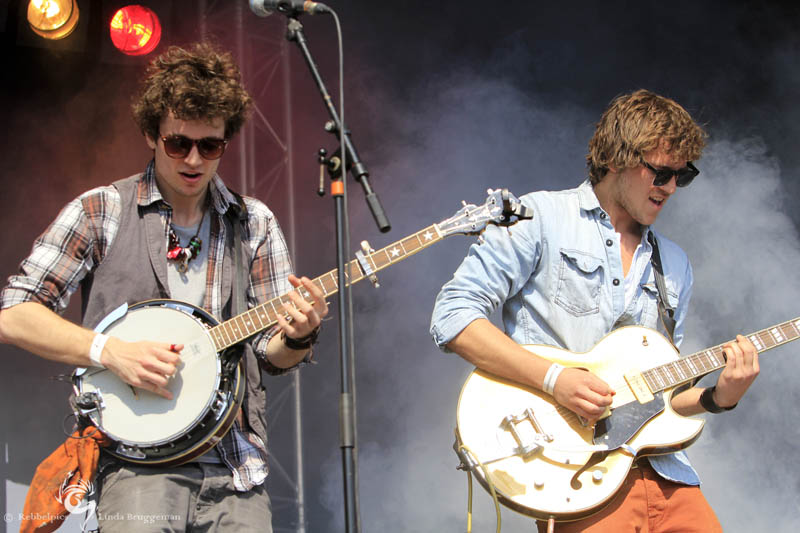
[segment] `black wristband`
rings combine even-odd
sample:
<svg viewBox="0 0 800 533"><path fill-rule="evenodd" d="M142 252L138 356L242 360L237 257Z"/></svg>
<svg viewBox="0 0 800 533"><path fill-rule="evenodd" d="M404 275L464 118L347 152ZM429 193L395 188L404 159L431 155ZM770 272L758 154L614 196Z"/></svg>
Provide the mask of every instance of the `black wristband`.
<svg viewBox="0 0 800 533"><path fill-rule="evenodd" d="M287 347L293 350L305 350L310 348L317 342L317 338L319 334L320 329L318 326L308 335L299 339L295 339L287 336L284 331L281 334L281 339Z"/></svg>
<svg viewBox="0 0 800 533"><path fill-rule="evenodd" d="M712 385L712 387L707 388L701 393L700 400L701 405L708 413L717 414L734 409L738 403L728 407L721 407L714 401L713 394L716 387Z"/></svg>

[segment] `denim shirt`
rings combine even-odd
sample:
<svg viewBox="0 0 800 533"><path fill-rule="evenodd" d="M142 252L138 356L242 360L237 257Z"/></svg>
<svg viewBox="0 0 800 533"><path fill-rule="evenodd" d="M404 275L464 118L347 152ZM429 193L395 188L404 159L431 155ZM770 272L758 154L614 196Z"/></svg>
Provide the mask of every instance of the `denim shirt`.
<svg viewBox="0 0 800 533"><path fill-rule="evenodd" d="M639 325L665 332L659 325L655 279L650 259L653 249L644 237L638 259L647 263L642 270L631 267L632 272L641 272L632 301L625 305L625 279L621 258L620 239L587 180L577 188L563 191L529 193L520 200L534 210L534 218L507 228L490 227L485 233L483 242L472 246L451 280L445 284L436 299L431 324L431 333L435 342L447 352L445 345L474 320L489 317L500 305L506 334L519 344L542 344L561 347L574 352L587 352L612 330L625 325ZM676 244L654 231L658 241L670 305L675 309L674 343L680 347L693 280L692 270L686 254ZM649 458L654 469L666 479L690 485L699 485L699 478L683 451ZM653 229L644 227L644 236Z"/></svg>

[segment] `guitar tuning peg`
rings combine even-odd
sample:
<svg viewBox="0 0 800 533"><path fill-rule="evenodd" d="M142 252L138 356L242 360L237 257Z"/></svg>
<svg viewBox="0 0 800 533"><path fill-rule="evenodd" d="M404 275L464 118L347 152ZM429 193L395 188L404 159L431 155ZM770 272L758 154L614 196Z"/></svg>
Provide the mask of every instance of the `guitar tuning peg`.
<svg viewBox="0 0 800 533"><path fill-rule="evenodd" d="M462 207L466 207L467 205L466 201L462 200Z"/></svg>
<svg viewBox="0 0 800 533"><path fill-rule="evenodd" d="M477 241L478 239L478 243L482 245L485 241L485 239L483 235L479 235Z"/></svg>

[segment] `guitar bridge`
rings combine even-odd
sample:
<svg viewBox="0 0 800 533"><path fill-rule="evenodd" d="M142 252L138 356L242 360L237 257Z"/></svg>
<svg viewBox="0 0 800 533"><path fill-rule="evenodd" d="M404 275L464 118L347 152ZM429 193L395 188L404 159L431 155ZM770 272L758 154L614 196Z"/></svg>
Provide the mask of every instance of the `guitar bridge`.
<svg viewBox="0 0 800 533"><path fill-rule="evenodd" d="M527 456L540 451L543 447L545 443L553 442L553 436L545 432L540 424L531 408L526 408L521 415L510 415L504 418L500 425L501 428L511 433L518 445L518 453L523 456ZM527 421L529 422L535 433L533 437L533 443L526 444L517 426Z"/></svg>

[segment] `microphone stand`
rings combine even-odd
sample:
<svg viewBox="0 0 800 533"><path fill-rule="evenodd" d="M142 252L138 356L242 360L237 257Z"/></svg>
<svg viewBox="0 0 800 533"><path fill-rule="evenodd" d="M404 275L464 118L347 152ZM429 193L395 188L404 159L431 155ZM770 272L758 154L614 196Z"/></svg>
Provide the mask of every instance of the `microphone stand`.
<svg viewBox="0 0 800 533"><path fill-rule="evenodd" d="M339 409L340 423L340 445L342 456L346 532L360 531L358 505L356 455L356 420L354 355L352 345L352 308L347 274L345 270L347 248L350 244L346 229L346 203L344 181L348 169L361 185L366 195L366 201L381 232L389 231L391 227L378 198L368 184L368 171L358 156L349 134L343 125L308 48L302 25L295 17L288 17L287 39L297 44L316 83L332 121L326 130L335 135L346 151L344 159L348 168L341 168L339 173L332 173L331 189L335 207L337 283L340 289L339 306L340 368L341 390Z"/></svg>

